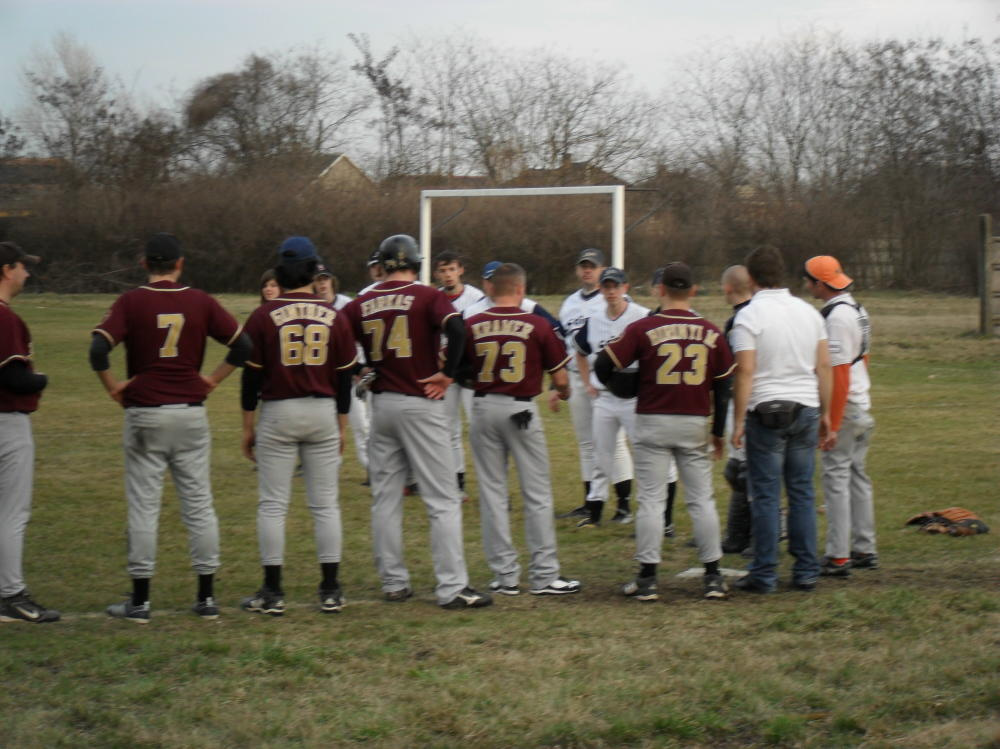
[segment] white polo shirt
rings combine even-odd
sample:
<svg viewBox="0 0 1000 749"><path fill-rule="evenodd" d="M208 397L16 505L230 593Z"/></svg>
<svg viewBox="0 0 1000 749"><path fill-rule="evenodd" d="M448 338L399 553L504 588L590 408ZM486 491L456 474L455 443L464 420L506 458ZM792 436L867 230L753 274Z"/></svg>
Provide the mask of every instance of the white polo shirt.
<svg viewBox="0 0 1000 749"><path fill-rule="evenodd" d="M750 303L737 314L730 337L733 352L752 350L756 351L756 364L748 410L752 410L761 403L774 400L785 400L797 402L809 407L820 406L816 362L817 343L828 339L823 318L813 306L791 294L788 289L779 289L763 289L754 294Z"/></svg>
<svg viewBox="0 0 1000 749"><path fill-rule="evenodd" d="M825 320L828 336L828 341L832 366L851 365L847 402L867 411L871 408L870 393L870 381L868 367L863 359L854 362L859 355L869 353L871 328L867 311L857 303L849 291L829 299L823 308L831 308Z"/></svg>

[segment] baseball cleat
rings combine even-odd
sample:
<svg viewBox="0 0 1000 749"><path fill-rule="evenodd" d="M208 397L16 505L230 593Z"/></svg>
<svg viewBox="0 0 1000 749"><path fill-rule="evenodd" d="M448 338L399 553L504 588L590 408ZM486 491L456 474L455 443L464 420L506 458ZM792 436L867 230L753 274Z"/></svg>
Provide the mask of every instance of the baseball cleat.
<svg viewBox="0 0 1000 749"><path fill-rule="evenodd" d="M722 600L728 598L728 587L722 575L720 574L705 574L703 584L704 598L708 600Z"/></svg>
<svg viewBox="0 0 1000 749"><path fill-rule="evenodd" d="M619 508L615 513L611 520L612 523L621 524L628 524L634 521L630 511Z"/></svg>
<svg viewBox="0 0 1000 749"><path fill-rule="evenodd" d="M219 608L215 603L213 597L209 596L205 600L196 602L192 607L192 612L199 617L206 620L213 620L219 618Z"/></svg>
<svg viewBox="0 0 1000 749"><path fill-rule="evenodd" d="M388 602L402 602L412 597L413 593L409 587L403 587L405 588L384 592L384 600Z"/></svg>
<svg viewBox="0 0 1000 749"><path fill-rule="evenodd" d="M820 576L833 577L840 577L845 578L850 576L852 564L850 560L837 562L833 557L824 557L821 563L820 572Z"/></svg>
<svg viewBox="0 0 1000 749"><path fill-rule="evenodd" d="M140 605L133 604L130 597L122 602L109 605L105 611L110 617L125 619L140 624L148 624L150 620L150 606L148 600Z"/></svg>
<svg viewBox="0 0 1000 749"><path fill-rule="evenodd" d="M558 577L543 588L533 588L529 590L532 595L563 595L576 593L581 590L581 583L577 580L571 580L564 577Z"/></svg>
<svg viewBox="0 0 1000 749"><path fill-rule="evenodd" d="M480 593L469 587L465 587L450 601L444 604L440 604L441 608L452 610L459 609L478 608L490 606L492 603L492 599L489 595Z"/></svg>
<svg viewBox="0 0 1000 749"><path fill-rule="evenodd" d="M253 596L245 597L241 602L241 608L246 611L267 614L273 616L282 616L285 611L285 603L283 599L283 592L273 591L265 587L261 587Z"/></svg>
<svg viewBox="0 0 1000 749"><path fill-rule="evenodd" d="M675 526L671 523L665 525L664 530L664 537L669 538L675 538Z"/></svg>
<svg viewBox="0 0 1000 749"><path fill-rule="evenodd" d="M503 585L498 581L494 580L489 583L489 588L491 592L509 596L516 596L520 594L520 589L518 585Z"/></svg>
<svg viewBox="0 0 1000 749"><path fill-rule="evenodd" d="M586 517L577 523L576 526L578 528L595 528L600 527L601 522L590 517Z"/></svg>
<svg viewBox="0 0 1000 749"><path fill-rule="evenodd" d="M339 613L343 608L345 603L341 588L339 586L330 590L319 590L320 610L324 613Z"/></svg>
<svg viewBox="0 0 1000 749"><path fill-rule="evenodd" d="M877 553L869 553L851 552L851 565L852 569L878 569L880 565Z"/></svg>
<svg viewBox="0 0 1000 749"><path fill-rule="evenodd" d="M0 622L7 622L24 621L32 623L44 623L60 621L60 613L55 610L49 610L34 601L26 589L10 597L0 598Z"/></svg>
<svg viewBox="0 0 1000 749"><path fill-rule="evenodd" d="M559 514L555 517L559 519L565 519L577 517L589 517L589 511L585 504L570 511Z"/></svg>
<svg viewBox="0 0 1000 749"><path fill-rule="evenodd" d="M646 602L656 601L658 597L656 577L637 577L636 579L624 584L621 590L624 595L639 601Z"/></svg>

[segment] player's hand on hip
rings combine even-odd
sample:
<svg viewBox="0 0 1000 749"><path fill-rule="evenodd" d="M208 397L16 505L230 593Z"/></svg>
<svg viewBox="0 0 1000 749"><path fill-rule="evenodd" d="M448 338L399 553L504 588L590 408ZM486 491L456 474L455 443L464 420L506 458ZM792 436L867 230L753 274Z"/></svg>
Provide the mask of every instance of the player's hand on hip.
<svg viewBox="0 0 1000 749"><path fill-rule="evenodd" d="M201 375L201 378L207 389L206 392L206 396L213 392L213 390L217 387L219 383L212 378L211 376Z"/></svg>
<svg viewBox="0 0 1000 749"><path fill-rule="evenodd" d="M241 451L244 456L252 462L256 463L256 460L254 452L255 442L255 431L251 429L252 430L244 430L241 440Z"/></svg>
<svg viewBox="0 0 1000 749"><path fill-rule="evenodd" d="M723 437L712 435L711 440L712 449L711 452L713 460L717 460L721 459L723 455L724 439Z"/></svg>
<svg viewBox="0 0 1000 749"><path fill-rule="evenodd" d="M428 377L416 381L423 386L423 390L426 397L437 400L443 399L448 388L455 380L440 371Z"/></svg>
<svg viewBox="0 0 1000 749"><path fill-rule="evenodd" d="M127 380L115 383L108 392L109 396L120 405L123 405L123 398L124 392L134 378L131 378Z"/></svg>

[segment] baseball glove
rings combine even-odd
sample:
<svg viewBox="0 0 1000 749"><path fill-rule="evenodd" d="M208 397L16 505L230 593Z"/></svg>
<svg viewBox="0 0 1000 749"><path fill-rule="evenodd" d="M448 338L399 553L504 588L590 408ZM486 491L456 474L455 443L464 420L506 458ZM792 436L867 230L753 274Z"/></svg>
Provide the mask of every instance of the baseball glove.
<svg viewBox="0 0 1000 749"><path fill-rule="evenodd" d="M605 385L610 392L617 397L624 399L628 399L635 398L638 393L638 387L639 377L638 372L634 372L614 371Z"/></svg>
<svg viewBox="0 0 1000 749"><path fill-rule="evenodd" d="M953 507L942 510L922 513L909 518L905 524L910 525L920 525L920 530L927 533L936 534L946 534L954 536L962 536L975 535L989 532L988 526L977 516L969 510L958 507Z"/></svg>

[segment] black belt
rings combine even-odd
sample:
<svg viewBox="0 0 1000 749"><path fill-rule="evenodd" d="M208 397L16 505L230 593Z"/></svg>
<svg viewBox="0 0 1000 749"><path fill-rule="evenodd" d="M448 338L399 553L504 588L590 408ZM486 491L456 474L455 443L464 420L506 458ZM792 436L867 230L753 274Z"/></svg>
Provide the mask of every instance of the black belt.
<svg viewBox="0 0 1000 749"><path fill-rule="evenodd" d="M185 405L189 407L203 407L204 403L202 402L190 402L188 403L156 404L134 404L126 405L125 408L157 408L165 406L180 405Z"/></svg>
<svg viewBox="0 0 1000 749"><path fill-rule="evenodd" d="M488 393L484 391L475 391L473 397L478 398L484 397L487 395L499 395L511 398L516 401L523 402L531 402L534 397L526 396L513 396L503 393Z"/></svg>

